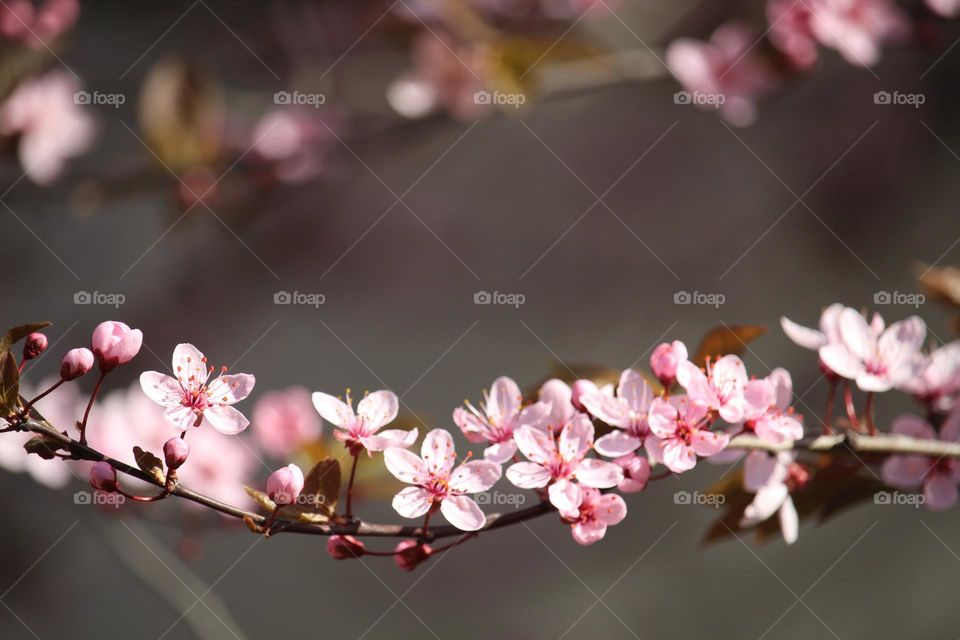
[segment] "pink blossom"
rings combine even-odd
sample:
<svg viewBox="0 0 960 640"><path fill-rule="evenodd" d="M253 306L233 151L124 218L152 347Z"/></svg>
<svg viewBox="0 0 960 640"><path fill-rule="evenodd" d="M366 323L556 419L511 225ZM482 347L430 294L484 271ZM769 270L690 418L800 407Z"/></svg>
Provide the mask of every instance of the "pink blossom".
<svg viewBox="0 0 960 640"><path fill-rule="evenodd" d="M280 391L270 391L259 396L252 409L252 432L258 443L266 453L277 458L284 458L290 456L306 445L315 441L321 436L322 428L321 421L311 401L310 391L302 387L296 386Z"/></svg>
<svg viewBox="0 0 960 640"><path fill-rule="evenodd" d="M745 367L739 357L732 355L726 355L716 360L712 365L708 361L706 373L688 360L680 363L677 373L677 380L686 391L691 401L703 404L708 408L717 411L722 419L734 425L742 420L747 404L743 393L748 380Z"/></svg>
<svg viewBox="0 0 960 640"><path fill-rule="evenodd" d="M41 185L49 185L60 175L68 159L78 156L87 150L93 141L95 127L91 116L73 100L78 88L74 79L66 73L54 72L21 82L0 106L0 136L18 136L17 147L19 162L25 173L34 182Z"/></svg>
<svg viewBox="0 0 960 640"><path fill-rule="evenodd" d="M353 536L347 535L333 535L328 538L327 547L328 554L333 558L338 560L358 558L362 556L365 551L365 547L364 543Z"/></svg>
<svg viewBox="0 0 960 640"><path fill-rule="evenodd" d="M317 177L325 170L336 139L328 127L324 114L306 107L284 107L271 110L262 116L253 129L252 151L269 163L276 178L284 183L300 183Z"/></svg>
<svg viewBox="0 0 960 640"><path fill-rule="evenodd" d="M803 425L791 412L792 390L792 380L790 374L785 369L777 368L771 372L767 378L749 381L745 388L744 395L747 405L744 415L744 422L746 427L753 430L760 439L776 444L786 441L799 440L803 435Z"/></svg>
<svg viewBox="0 0 960 640"><path fill-rule="evenodd" d="M526 489L542 488L549 485L548 491L549 499L562 515L575 518L583 496L582 486L601 488L613 488L623 480L623 469L614 463L586 457L592 447L594 434L593 424L585 415L579 414L562 427L558 438L552 431L545 432L526 425L520 427L515 434L515 440L520 450L530 461L516 463L507 468L506 477L516 486Z"/></svg>
<svg viewBox="0 0 960 640"><path fill-rule="evenodd" d="M89 350L85 348L76 348L69 351L64 355L61 361L60 372L61 378L68 381L73 380L84 375L90 371L94 365L95 359L93 353Z"/></svg>
<svg viewBox="0 0 960 640"><path fill-rule="evenodd" d="M516 383L508 377L499 377L493 382L489 393L484 392L484 400L481 404L479 410L467 401L466 408L456 408L453 413L453 420L470 442L477 443L486 442L490 444L484 452L485 459L501 464L510 459L515 453L517 448L513 437L515 429L522 424L543 424L544 414L554 404L538 403L522 409L522 394Z"/></svg>
<svg viewBox="0 0 960 640"><path fill-rule="evenodd" d="M367 394L358 404L355 414L349 388L346 393L346 402L326 393L316 392L312 393L312 401L318 413L328 422L338 428L333 435L348 447L354 456L364 449L370 453L384 450L389 447L409 447L417 440L418 429L406 431L396 429L381 431L381 428L395 419L399 410L399 399L393 391L383 390Z"/></svg>
<svg viewBox="0 0 960 640"><path fill-rule="evenodd" d="M607 527L618 524L626 517L627 509L626 504L621 496L614 494L603 494L595 488L585 487L583 491L582 499L577 516L571 520L571 532L575 541L582 545L590 545L602 539L606 532Z"/></svg>
<svg viewBox="0 0 960 640"><path fill-rule="evenodd" d="M92 349L97 359L101 371L105 373L120 365L126 364L136 356L142 345L142 332L138 329L134 330L124 323L115 321L109 321L99 324L95 329L92 336Z"/></svg>
<svg viewBox="0 0 960 640"><path fill-rule="evenodd" d="M625 493L633 493L642 491L646 488L651 472L651 467L649 462L646 457L633 453L618 457L612 461L623 469L624 478L617 486L619 490Z"/></svg>
<svg viewBox="0 0 960 640"><path fill-rule="evenodd" d="M671 72L689 93L696 95L701 94L712 99L708 102L696 102L702 108L718 108L723 117L736 126L750 125L756 118L755 100L770 91L776 83L775 75L755 53L756 34L742 24L729 23L719 27L707 42L681 37L670 44L666 52L666 62Z"/></svg>
<svg viewBox="0 0 960 640"><path fill-rule="evenodd" d="M242 432L250 423L241 412L231 406L247 397L255 385L255 376L248 374L226 374L225 366L217 378L209 380L214 368L208 366L206 357L194 345L183 343L177 345L173 354L172 368L176 378L153 370L141 373L140 382L144 393L152 400L165 408L164 417L181 430L208 424L227 436Z"/></svg>
<svg viewBox="0 0 960 640"><path fill-rule="evenodd" d="M855 380L861 390L871 392L883 392L903 383L914 375L921 347L926 335L926 326L921 318L914 316L894 324L879 333L883 321L875 321L873 326L868 325L862 315L853 309L845 308L839 317L840 342L827 344L819 349L819 354L825 365L843 378Z"/></svg>
<svg viewBox="0 0 960 640"><path fill-rule="evenodd" d="M35 7L31 0L7 0L0 8L0 37L16 40L24 43L31 47L38 48L55 39L71 28L76 21L80 9L78 0L46 0Z"/></svg>
<svg viewBox="0 0 960 640"><path fill-rule="evenodd" d="M395 564L401 569L407 571L412 571L423 562L428 559L432 552L432 548L428 544L419 542L411 539L412 540L404 540L396 545L394 558Z"/></svg>
<svg viewBox="0 0 960 640"><path fill-rule="evenodd" d="M805 0L810 8L809 27L813 37L825 46L835 49L851 64L859 66L873 66L879 61L882 44L904 38L909 29L909 21L904 12L891 0Z"/></svg>
<svg viewBox="0 0 960 640"><path fill-rule="evenodd" d="M923 485L924 503L929 509L937 511L948 509L956 503L958 496L957 486L960 482L960 461L954 458L944 457L938 459L917 455L895 455L889 457L883 464L881 474L885 482L891 486L903 489L915 489ZM939 439L936 430L924 419L911 415L902 415L894 419L890 429L893 433L918 439L929 440L940 440L946 442L960 442L960 412L954 410L941 427Z"/></svg>
<svg viewBox="0 0 960 640"><path fill-rule="evenodd" d="M960 0L926 0L926 4L929 9L942 16L950 18L955 17L960 13Z"/></svg>
<svg viewBox="0 0 960 640"><path fill-rule="evenodd" d="M674 341L670 343L663 343L657 346L651 355L650 362L651 370L664 387L669 387L675 380L679 364L688 360L688 352L684 343L680 341Z"/></svg>
<svg viewBox="0 0 960 640"><path fill-rule="evenodd" d="M554 378L546 381L540 388L538 392L538 406L532 406L522 410L518 420L518 424L527 424L543 431L552 429L558 431L579 413L573 402L573 390L568 384L559 379Z"/></svg>
<svg viewBox="0 0 960 640"><path fill-rule="evenodd" d="M602 455L612 457L625 455L639 448L651 436L647 420L648 411L653 397L653 392L640 373L628 368L621 373L615 397L601 392L584 395L581 400L591 415L618 429L597 439L595 449Z"/></svg>
<svg viewBox="0 0 960 640"><path fill-rule="evenodd" d="M102 461L98 461L92 467L90 473L90 484L96 489L108 492L113 492L117 490L117 475L115 470L109 463Z"/></svg>
<svg viewBox="0 0 960 640"><path fill-rule="evenodd" d="M818 46L811 29L812 10L805 0L768 0L766 7L767 18L770 25L769 34L770 41L797 67L805 69L811 67L818 59Z"/></svg>
<svg viewBox="0 0 960 640"><path fill-rule="evenodd" d="M172 470L176 470L185 463L189 455L189 447L184 438L180 437L173 437L166 442L163 447L163 451L165 463L168 469Z"/></svg>
<svg viewBox="0 0 960 640"><path fill-rule="evenodd" d="M278 505L287 505L295 502L303 489L305 480L302 472L296 464L290 464L273 472L268 478L266 487L269 497Z"/></svg>
<svg viewBox="0 0 960 640"><path fill-rule="evenodd" d="M655 438L648 440L647 448L652 459L663 462L673 473L680 473L692 469L696 464L698 455L702 457L709 457L723 450L729 442L729 435L709 431L709 406L689 398L675 396L667 400L660 398L653 399L649 414L649 427Z"/></svg>
<svg viewBox="0 0 960 640"><path fill-rule="evenodd" d="M46 334L35 332L28 335L25 341L23 352L23 360L24 362L38 357L48 347L48 340Z"/></svg>
<svg viewBox="0 0 960 640"><path fill-rule="evenodd" d="M600 393L610 396L614 396L614 390L612 385L608 384L601 388L591 380L587 379L577 379L571 386L571 402L578 411L588 411L582 403L582 398L587 395L591 395Z"/></svg>
<svg viewBox="0 0 960 640"><path fill-rule="evenodd" d="M456 456L452 436L444 429L433 429L426 435L421 450L421 457L400 447L390 447L384 451L384 460L388 470L398 479L413 486L404 489L397 493L392 502L394 509L404 518L417 518L438 507L449 523L463 531L474 531L482 528L487 520L475 501L467 495L487 490L501 477L501 470L499 465L490 461L472 461L461 464L455 468Z"/></svg>
<svg viewBox="0 0 960 640"><path fill-rule="evenodd" d="M954 406L957 393L960 392L960 341L955 341L932 351L928 356L924 356L918 360L916 374L906 379L897 387L901 390L906 391L917 397L920 401L930 405L938 411L950 411Z"/></svg>
<svg viewBox="0 0 960 640"><path fill-rule="evenodd" d="M799 518L790 494L789 482L801 483L806 481L806 472L794 462L794 453L782 452L774 456L754 449L747 455L743 469L745 490L755 493L754 500L745 510L739 524L740 528L753 526L770 518L774 513L778 513L783 537L787 544L793 544L798 536Z"/></svg>

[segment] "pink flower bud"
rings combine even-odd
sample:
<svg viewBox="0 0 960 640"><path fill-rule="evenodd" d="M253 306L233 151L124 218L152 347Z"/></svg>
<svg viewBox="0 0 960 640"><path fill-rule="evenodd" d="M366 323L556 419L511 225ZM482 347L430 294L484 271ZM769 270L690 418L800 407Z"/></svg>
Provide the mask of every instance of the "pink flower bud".
<svg viewBox="0 0 960 640"><path fill-rule="evenodd" d="M117 491L117 479L116 470L106 462L101 461L94 464L90 472L90 483L96 489L111 493Z"/></svg>
<svg viewBox="0 0 960 640"><path fill-rule="evenodd" d="M269 477L267 481L267 491L270 498L278 505L290 504L294 503L304 487L304 477L302 472L294 463L273 472Z"/></svg>
<svg viewBox="0 0 960 640"><path fill-rule="evenodd" d="M413 571L417 566L428 558L432 552L431 547L426 544L422 544L413 539L401 541L397 546L395 550L394 560L398 567L406 571Z"/></svg>
<svg viewBox="0 0 960 640"><path fill-rule="evenodd" d="M328 539L327 550L331 557L338 560L358 558L363 555L365 548L363 543L352 536L333 535Z"/></svg>
<svg viewBox="0 0 960 640"><path fill-rule="evenodd" d="M73 380L84 375L92 369L95 361L93 353L89 350L85 348L76 348L69 351L65 354L61 362L60 373L61 378L68 381Z"/></svg>
<svg viewBox="0 0 960 640"><path fill-rule="evenodd" d="M25 341L23 352L23 360L26 361L33 359L40 355L48 347L48 340L45 334L36 332L28 335Z"/></svg>
<svg viewBox="0 0 960 640"><path fill-rule="evenodd" d="M675 341L671 343L662 343L655 348L650 359L650 365L654 374L665 387L669 386L674 382L679 364L687 360L688 354L686 347L681 341Z"/></svg>
<svg viewBox="0 0 960 640"><path fill-rule="evenodd" d="M125 364L138 354L142 343L142 332L131 328L122 322L106 321L97 326L93 333L92 340L92 346L102 372L108 372L118 365Z"/></svg>
<svg viewBox="0 0 960 640"><path fill-rule="evenodd" d="M173 437L164 443L163 450L166 465L170 470L174 470L180 467L186 461L189 454L189 446L183 438L179 437Z"/></svg>
<svg viewBox="0 0 960 640"><path fill-rule="evenodd" d="M571 400L574 407L580 411L586 411L580 400L585 395L590 394L599 393L599 389L593 381L586 379L577 379L571 386L572 395Z"/></svg>

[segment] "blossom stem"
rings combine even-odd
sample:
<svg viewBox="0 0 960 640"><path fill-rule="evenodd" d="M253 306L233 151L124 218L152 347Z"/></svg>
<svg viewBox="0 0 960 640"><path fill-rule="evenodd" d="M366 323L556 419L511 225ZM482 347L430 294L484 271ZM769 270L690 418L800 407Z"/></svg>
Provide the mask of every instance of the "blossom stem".
<svg viewBox="0 0 960 640"><path fill-rule="evenodd" d="M865 413L865 421L868 429L869 435L873 436L876 435L877 431L873 418L874 392L869 392L866 394Z"/></svg>
<svg viewBox="0 0 960 640"><path fill-rule="evenodd" d="M86 444L86 429L88 418L94 402L100 390L107 372L102 369L101 368L99 377L93 390L84 413L82 421L79 428L80 434L80 438L79 442L84 445Z"/></svg>
<svg viewBox="0 0 960 640"><path fill-rule="evenodd" d="M55 390L66 381L64 378L60 378L57 382L31 400L27 402L22 412L24 416L28 415L31 408L35 403Z"/></svg>
<svg viewBox="0 0 960 640"><path fill-rule="evenodd" d="M853 400L851 383L846 380L844 390L844 397L848 418L852 427L856 430L860 429L859 419L858 418Z"/></svg>
<svg viewBox="0 0 960 640"><path fill-rule="evenodd" d="M347 489L345 516L348 520L353 518L352 511L352 502L353 488L359 456L359 454L354 454Z"/></svg>
<svg viewBox="0 0 960 640"><path fill-rule="evenodd" d="M432 513L432 509L428 510L425 516L424 521L421 527L421 538L430 538L429 529L429 524Z"/></svg>
<svg viewBox="0 0 960 640"><path fill-rule="evenodd" d="M826 435L832 435L833 431L832 426L837 386L836 380L830 380L825 415L823 423L823 430Z"/></svg>

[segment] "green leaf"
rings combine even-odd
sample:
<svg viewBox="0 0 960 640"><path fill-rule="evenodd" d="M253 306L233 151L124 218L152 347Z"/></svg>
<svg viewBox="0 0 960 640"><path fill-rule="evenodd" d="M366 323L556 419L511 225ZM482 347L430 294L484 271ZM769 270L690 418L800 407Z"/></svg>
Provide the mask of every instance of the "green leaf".
<svg viewBox="0 0 960 640"><path fill-rule="evenodd" d="M1 357L3 358L0 364L0 413L5 417L13 414L19 409L19 372L15 358L11 352L7 351Z"/></svg>
<svg viewBox="0 0 960 640"><path fill-rule="evenodd" d="M140 470L154 478L156 481L161 483L165 481L165 475L163 469L163 464L159 457L150 452L145 450L138 446L133 446L133 452L136 463Z"/></svg>

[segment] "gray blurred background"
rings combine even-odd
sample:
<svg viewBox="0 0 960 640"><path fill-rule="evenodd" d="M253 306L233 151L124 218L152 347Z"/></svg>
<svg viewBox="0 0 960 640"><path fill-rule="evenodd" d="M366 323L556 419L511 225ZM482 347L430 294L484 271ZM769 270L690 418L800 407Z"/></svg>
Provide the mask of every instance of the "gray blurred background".
<svg viewBox="0 0 960 640"><path fill-rule="evenodd" d="M5 196L2 216L3 323L51 319L56 352L86 343L97 321L117 318L143 330L147 346L165 360L177 341L192 341L218 362L243 356L240 370L256 373L260 392L296 383L327 391L391 387L430 425L452 427L451 410L503 373L529 385L559 361L604 363L618 369L644 362L657 341L680 338L691 344L718 322L765 324L772 329L745 358L752 373L786 365L801 396L820 377L813 355L791 344L776 327L780 314L812 326L822 306L835 301L871 308L877 291L913 292L916 261L946 265L960 260L957 179L960 174L957 77L960 48L930 67L960 34L947 22L938 48L889 50L873 75L824 51L821 67L764 102L756 126L730 130L716 115L673 104L674 80L625 83L545 101L515 117L496 115L470 126L440 117L351 136L324 179L271 192L247 210L194 208L184 219L172 193L176 182L124 126L136 127L136 93L151 64L173 53L198 61L231 88L227 101L285 88L285 62L271 25L267 2L88 3L62 59L92 87L129 96L120 110L100 109L101 139L53 189L41 189L23 180ZM177 527L107 514L73 504L71 489L51 492L24 476L1 472L0 638L257 638L296 634L343 638L844 638L957 637L960 631L955 592L960 565L960 516L903 507L864 505L819 527L804 523L795 546L728 541L703 549L700 540L716 514L710 507L673 504L674 491L704 489L722 470L705 464L628 498L629 517L592 548L579 547L553 516L492 533L407 575L382 558L340 563L327 558L323 538L283 535L264 541L240 529L209 531L197 562L179 560ZM382 86L405 65L400 50L373 57L377 46L360 44L343 63L344 88L389 122ZM618 9L638 35L654 44L670 28L662 7L637 0ZM79 290L124 293L127 302L119 310L72 304ZM927 96L921 109L873 104L874 91L895 89ZM327 302L319 309L272 304L276 291L323 292ZM946 311L929 302L919 310L940 340L952 340ZM473 304L478 290L524 294L521 308ZM673 304L678 290L724 294L721 308ZM147 350L109 382L117 388L156 363ZM359 511L371 520L395 520L387 502L364 502ZM910 405L882 396L877 409L886 417ZM150 175L128 190L103 187L132 175ZM92 183L99 195L94 208L75 205ZM816 411L824 404L823 384L803 398ZM890 320L914 313L912 307L879 307ZM55 355L37 363L36 374L54 374ZM12 185L20 170L8 163L4 174ZM344 35L343 52L364 29ZM385 211L422 176L400 205ZM156 505L159 520L176 507Z"/></svg>

